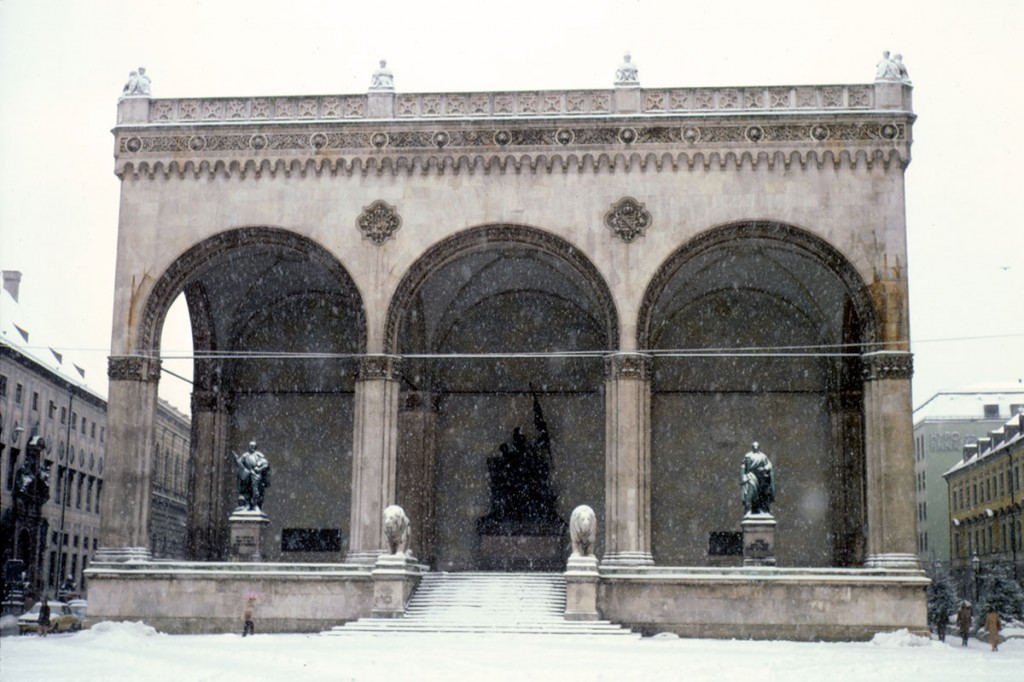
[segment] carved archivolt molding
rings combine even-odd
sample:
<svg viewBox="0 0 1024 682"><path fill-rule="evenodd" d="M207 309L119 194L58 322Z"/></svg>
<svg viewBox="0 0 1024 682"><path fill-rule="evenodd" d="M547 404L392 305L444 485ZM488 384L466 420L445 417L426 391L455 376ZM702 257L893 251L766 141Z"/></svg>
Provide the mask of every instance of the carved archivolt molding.
<svg viewBox="0 0 1024 682"><path fill-rule="evenodd" d="M604 216L604 223L614 234L628 244L635 240L638 236L643 236L646 230L650 226L652 219L650 212L646 210L645 205L633 198L627 196L616 202Z"/></svg>
<svg viewBox="0 0 1024 682"><path fill-rule="evenodd" d="M637 348L641 350L649 349L651 342L650 330L655 307L671 280L690 259L708 250L738 239L747 238L777 239L787 244L801 249L834 274L842 283L862 325L863 337L858 340L867 344L877 340L878 318L876 309L862 277L844 255L819 237L800 228L783 223L763 221L750 221L720 226L703 233L679 247L666 261L650 281L642 299L637 317Z"/></svg>
<svg viewBox="0 0 1024 682"><path fill-rule="evenodd" d="M389 304L385 325L384 348L390 352L399 352L399 332L405 316L415 305L416 295L422 285L443 265L462 254L481 248L487 248L503 243L529 246L562 259L576 271L597 301L597 307L604 315L602 322L606 330L609 351L616 349L619 338L618 313L607 282L594 264L574 245L560 237L538 229L522 225L500 223L473 228L450 236L431 247L411 266L399 284Z"/></svg>
<svg viewBox="0 0 1024 682"><path fill-rule="evenodd" d="M110 356L108 360L108 378L113 381L132 381L145 382L158 381L160 377L161 363L159 358L139 356Z"/></svg>
<svg viewBox="0 0 1024 682"><path fill-rule="evenodd" d="M231 252L248 247L269 248L296 254L329 271L343 290L357 291L351 277L334 256L308 238L280 228L264 227L243 227L219 233L194 245L171 264L155 283L143 309L137 329L137 348L144 351L156 351L159 347L159 332L162 321L172 303L193 278L206 267L228 256ZM367 338L365 311L361 303L358 310L358 328L359 348L366 348Z"/></svg>
<svg viewBox="0 0 1024 682"><path fill-rule="evenodd" d="M365 207L357 219L357 226L366 238L379 245L390 239L402 224L402 220L395 208L381 200L377 200Z"/></svg>
<svg viewBox="0 0 1024 682"><path fill-rule="evenodd" d="M864 378L868 381L892 379L905 380L911 380L913 373L913 358L912 353L900 351L877 351L861 355Z"/></svg>

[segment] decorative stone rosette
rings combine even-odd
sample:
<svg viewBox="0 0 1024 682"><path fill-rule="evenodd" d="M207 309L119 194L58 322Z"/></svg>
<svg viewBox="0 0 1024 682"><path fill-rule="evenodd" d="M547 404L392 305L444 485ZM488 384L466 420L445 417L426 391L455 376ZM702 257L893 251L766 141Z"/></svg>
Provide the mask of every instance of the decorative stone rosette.
<svg viewBox="0 0 1024 682"><path fill-rule="evenodd" d="M390 239L402 224L402 220L395 208L381 200L377 200L365 207L357 219L357 225L364 236L379 245Z"/></svg>
<svg viewBox="0 0 1024 682"><path fill-rule="evenodd" d="M646 210L645 205L633 198L627 196L612 205L611 209L605 214L604 219L605 224L612 232L626 243L630 243L638 237L643 235L652 222L651 214Z"/></svg>

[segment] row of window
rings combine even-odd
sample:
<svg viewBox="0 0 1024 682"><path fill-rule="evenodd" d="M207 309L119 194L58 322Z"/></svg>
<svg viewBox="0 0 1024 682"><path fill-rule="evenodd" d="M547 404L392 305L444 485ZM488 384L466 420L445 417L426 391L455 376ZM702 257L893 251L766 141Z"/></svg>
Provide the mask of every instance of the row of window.
<svg viewBox="0 0 1024 682"><path fill-rule="evenodd" d="M95 421L90 422L83 414L79 420L79 414L72 410L70 416L70 428L75 431L80 430L82 435L87 435L93 439L99 438L100 443L105 442L105 427L100 425ZM16 382L14 394L14 403L18 405L23 404L24 394L24 385ZM58 411L58 407L54 400L50 400L48 406L48 419L55 420ZM40 408L40 393L33 391L31 405L31 411L38 412ZM6 397L8 380L7 375L0 375L0 397ZM68 407L59 407L60 424L66 425L68 418Z"/></svg>
<svg viewBox="0 0 1024 682"><path fill-rule="evenodd" d="M69 535L65 534L63 545L65 549L60 553L61 559L59 570L57 560L57 551L52 549L49 553L49 562L47 587L55 591L65 585L70 580L72 591L80 593L84 590L84 572L87 567L90 548L90 537L82 537L81 552L77 551L79 547L79 535L73 535L72 551L69 556L67 549L69 545ZM51 537L51 545L59 545L59 533L55 531ZM91 550L95 552L98 543L96 538L91 538Z"/></svg>
<svg viewBox="0 0 1024 682"><path fill-rule="evenodd" d="M1008 486L1013 488L1012 492L1018 492L1022 491L1021 468L1018 463L1012 470L1008 466L1003 470L985 477L974 479L957 484L952 491L952 505L954 511L969 509L979 505L985 504L1003 496L1009 491Z"/></svg>
<svg viewBox="0 0 1024 682"><path fill-rule="evenodd" d="M999 524L991 523L984 527L969 529L962 533L957 532L953 534L954 544L954 555L963 558L976 554L980 555L1011 552L1024 549L1024 538L1021 533L1024 527L1020 518L1002 520ZM965 537L965 541L961 542L961 536Z"/></svg>

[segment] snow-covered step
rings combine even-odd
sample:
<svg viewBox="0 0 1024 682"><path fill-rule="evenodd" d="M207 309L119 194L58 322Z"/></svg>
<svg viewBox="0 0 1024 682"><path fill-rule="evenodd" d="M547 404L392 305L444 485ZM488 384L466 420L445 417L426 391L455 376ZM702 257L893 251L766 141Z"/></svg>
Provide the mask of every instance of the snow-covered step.
<svg viewBox="0 0 1024 682"><path fill-rule="evenodd" d="M562 574L524 573L426 573L408 604L404 618L364 618L332 629L324 634L331 635L378 633L459 633L545 635L582 635L591 634L632 635L631 631L608 621L566 621L563 616L566 598L565 580Z"/></svg>

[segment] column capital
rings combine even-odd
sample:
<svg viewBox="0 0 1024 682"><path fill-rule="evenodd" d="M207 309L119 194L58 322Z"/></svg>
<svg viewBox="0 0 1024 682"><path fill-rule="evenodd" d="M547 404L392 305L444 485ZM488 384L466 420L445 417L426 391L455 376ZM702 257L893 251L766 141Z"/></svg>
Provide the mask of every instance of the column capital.
<svg viewBox="0 0 1024 682"><path fill-rule="evenodd" d="M108 378L115 381L138 381L143 382L158 381L160 376L161 362L159 358L142 356L109 356L108 361Z"/></svg>
<svg viewBox="0 0 1024 682"><path fill-rule="evenodd" d="M610 380L623 379L637 379L650 382L652 374L653 357L646 354L631 352L623 352L606 355L604 359L605 377Z"/></svg>
<svg viewBox="0 0 1024 682"><path fill-rule="evenodd" d="M381 355L365 355L359 358L358 371L358 381L377 380L398 380L401 376L401 358L397 356L380 354Z"/></svg>
<svg viewBox="0 0 1024 682"><path fill-rule="evenodd" d="M902 351L876 351L863 354L861 358L863 365L863 375L865 380L899 379L910 380L913 374L913 353Z"/></svg>

